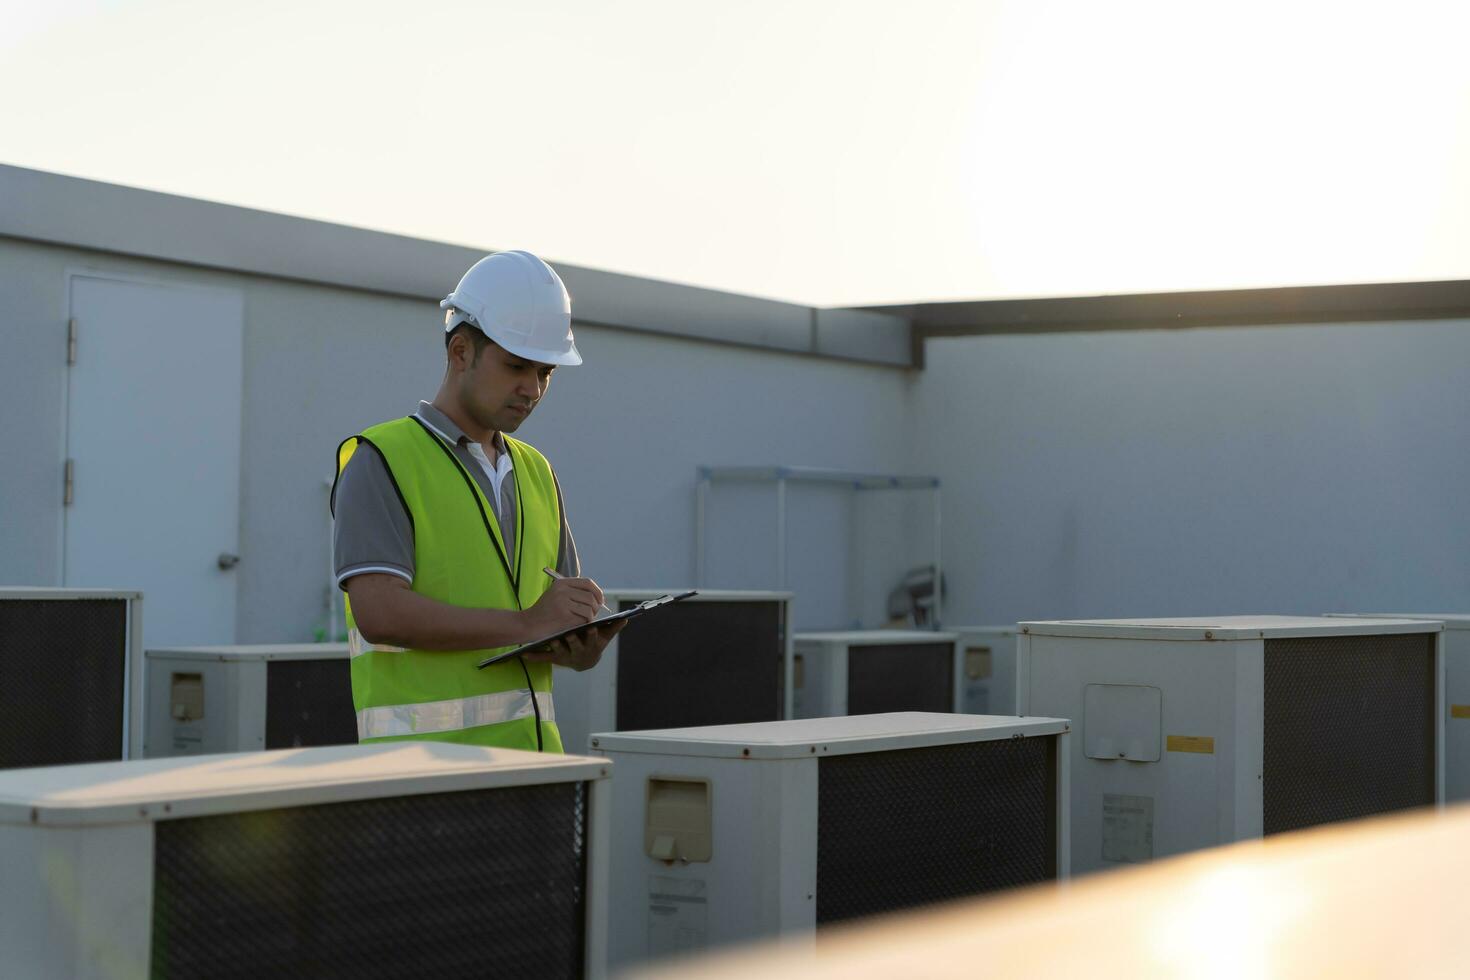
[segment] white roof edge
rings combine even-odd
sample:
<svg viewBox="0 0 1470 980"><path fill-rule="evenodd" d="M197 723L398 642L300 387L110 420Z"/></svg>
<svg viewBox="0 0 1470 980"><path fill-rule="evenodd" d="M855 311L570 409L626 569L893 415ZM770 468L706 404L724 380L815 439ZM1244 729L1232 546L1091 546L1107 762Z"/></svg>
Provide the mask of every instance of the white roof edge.
<svg viewBox="0 0 1470 980"><path fill-rule="evenodd" d="M0 164L0 236L195 266L430 300L437 304L470 265L489 251L41 171ZM903 368L914 368L911 328L903 317L857 309L825 309L582 267L551 260L573 297L574 322L783 352Z"/></svg>

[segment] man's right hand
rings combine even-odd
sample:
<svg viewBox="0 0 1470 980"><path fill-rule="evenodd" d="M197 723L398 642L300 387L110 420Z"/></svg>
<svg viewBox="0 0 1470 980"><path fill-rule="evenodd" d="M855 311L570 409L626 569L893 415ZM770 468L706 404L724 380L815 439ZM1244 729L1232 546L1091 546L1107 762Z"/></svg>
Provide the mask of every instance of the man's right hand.
<svg viewBox="0 0 1470 980"><path fill-rule="evenodd" d="M559 632L591 621L596 615L603 600L603 592L593 580L586 578L564 578L553 581L550 587L531 608L524 611L528 629L527 641Z"/></svg>

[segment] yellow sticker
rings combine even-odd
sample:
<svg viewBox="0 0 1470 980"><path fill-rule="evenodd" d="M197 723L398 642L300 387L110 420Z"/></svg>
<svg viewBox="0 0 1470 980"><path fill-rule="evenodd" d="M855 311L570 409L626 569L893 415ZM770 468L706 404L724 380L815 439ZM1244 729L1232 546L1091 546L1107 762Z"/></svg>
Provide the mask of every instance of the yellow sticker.
<svg viewBox="0 0 1470 980"><path fill-rule="evenodd" d="M1214 737L1184 736L1169 735L1166 740L1166 751L1205 754L1214 754Z"/></svg>
<svg viewBox="0 0 1470 980"><path fill-rule="evenodd" d="M1463 719L1470 718L1470 705L1451 705L1451 717L1457 719Z"/></svg>

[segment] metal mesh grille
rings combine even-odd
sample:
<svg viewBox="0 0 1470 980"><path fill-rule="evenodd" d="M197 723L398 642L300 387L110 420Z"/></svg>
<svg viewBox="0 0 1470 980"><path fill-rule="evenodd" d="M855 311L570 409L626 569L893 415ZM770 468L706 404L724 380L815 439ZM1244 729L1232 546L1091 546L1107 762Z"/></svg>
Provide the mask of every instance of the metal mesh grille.
<svg viewBox="0 0 1470 980"><path fill-rule="evenodd" d="M951 642L850 647L848 653L848 715L905 711L951 712L954 706L954 648Z"/></svg>
<svg viewBox="0 0 1470 980"><path fill-rule="evenodd" d="M784 643L783 603L778 602L687 601L632 621L618 639L617 729L626 731L780 720L782 714L781 674Z"/></svg>
<svg viewBox="0 0 1470 980"><path fill-rule="evenodd" d="M151 975L155 978L210 978L311 977L315 978L580 977L583 969L585 900L585 788L580 782L391 798L158 822L155 826L155 876Z"/></svg>
<svg viewBox="0 0 1470 980"><path fill-rule="evenodd" d="M267 692L265 745L267 749L350 744L357 742L356 718L351 689L350 662L346 659L276 660L267 662Z"/></svg>
<svg viewBox="0 0 1470 980"><path fill-rule="evenodd" d="M818 925L1051 879L1056 876L1056 737L1037 737L821 758L819 763L816 921Z"/></svg>
<svg viewBox="0 0 1470 980"><path fill-rule="evenodd" d="M96 762L122 759L128 623L126 599L9 599L0 601L0 768Z"/></svg>
<svg viewBox="0 0 1470 980"><path fill-rule="evenodd" d="M1434 635L1408 634L1279 639L1265 641L1264 695L1263 830L1267 834L1434 803L1434 748L1435 705Z"/></svg>

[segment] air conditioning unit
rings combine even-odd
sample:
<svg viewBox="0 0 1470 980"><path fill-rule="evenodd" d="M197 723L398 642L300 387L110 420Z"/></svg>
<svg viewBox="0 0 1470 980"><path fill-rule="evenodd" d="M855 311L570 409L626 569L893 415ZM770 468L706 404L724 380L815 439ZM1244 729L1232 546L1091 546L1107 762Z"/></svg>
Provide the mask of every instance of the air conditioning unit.
<svg viewBox="0 0 1470 980"><path fill-rule="evenodd" d="M146 653L148 682L146 755L153 757L346 744L357 742L356 719L351 688L348 645L344 644L306 644L148 649Z"/></svg>
<svg viewBox="0 0 1470 980"><path fill-rule="evenodd" d="M871 630L844 632L809 632L795 634L794 717L809 718L905 711L951 712L961 710L962 671L957 634L950 632L899 630Z"/></svg>
<svg viewBox="0 0 1470 980"><path fill-rule="evenodd" d="M1445 799L1449 803L1470 800L1470 614L1328 614L1336 617L1410 619L1443 622L1444 694L1441 700L1444 729Z"/></svg>
<svg viewBox="0 0 1470 980"><path fill-rule="evenodd" d="M586 751L590 733L777 720L790 716L786 695L790 656L791 592L702 590L699 595L635 619L606 649L599 665L588 671L556 670L554 681L554 701L557 725L567 752ZM604 592L606 606L618 612L644 601L687 589L660 590L609 589Z"/></svg>
<svg viewBox="0 0 1470 980"><path fill-rule="evenodd" d="M1016 713L1016 628L1012 626L946 626L947 630L958 635L962 670L961 709L964 713L1012 715Z"/></svg>
<svg viewBox="0 0 1470 980"><path fill-rule="evenodd" d="M1062 877L1068 873L1067 722L1053 719L984 717L914 712L645 732L599 733L592 747L615 761L610 956L614 967L766 937L810 938L821 927L865 916Z"/></svg>
<svg viewBox="0 0 1470 980"><path fill-rule="evenodd" d="M0 958L6 976L33 978L202 977L212 978L466 976L569 977L601 974L605 960L608 760L490 749L437 741L336 747L16 770L0 773Z"/></svg>
<svg viewBox="0 0 1470 980"><path fill-rule="evenodd" d="M1443 675L1439 622L1241 616L1212 618L1021 623L1018 650L1020 712L1075 718L1077 731L1072 743L1072 869L1094 870L1335 821L1433 804L1443 798L1442 715L1438 708Z"/></svg>
<svg viewBox="0 0 1470 980"><path fill-rule="evenodd" d="M0 769L119 760L143 755L142 594L135 591L0 587L0 729Z"/></svg>

